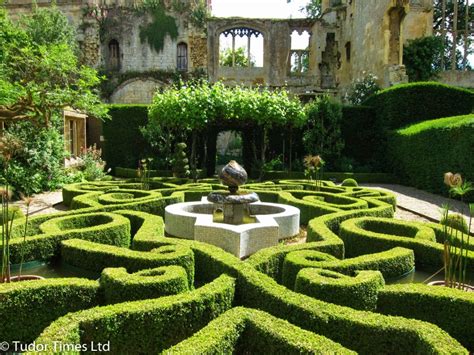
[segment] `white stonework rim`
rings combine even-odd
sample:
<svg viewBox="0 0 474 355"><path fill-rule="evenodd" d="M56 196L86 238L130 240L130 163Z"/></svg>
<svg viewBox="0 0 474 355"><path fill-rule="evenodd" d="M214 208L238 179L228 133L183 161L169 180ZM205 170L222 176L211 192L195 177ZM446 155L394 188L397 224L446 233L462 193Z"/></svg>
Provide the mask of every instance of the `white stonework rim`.
<svg viewBox="0 0 474 355"><path fill-rule="evenodd" d="M170 205L165 208L165 232L173 236L200 241L215 245L241 258L247 257L261 249L277 245L280 240L294 236L299 233L300 212L298 208L288 205L260 202L254 202L249 205L252 216L256 218L256 223L235 225L213 222L213 213L215 205L207 201L205 196L198 202L187 202Z"/></svg>

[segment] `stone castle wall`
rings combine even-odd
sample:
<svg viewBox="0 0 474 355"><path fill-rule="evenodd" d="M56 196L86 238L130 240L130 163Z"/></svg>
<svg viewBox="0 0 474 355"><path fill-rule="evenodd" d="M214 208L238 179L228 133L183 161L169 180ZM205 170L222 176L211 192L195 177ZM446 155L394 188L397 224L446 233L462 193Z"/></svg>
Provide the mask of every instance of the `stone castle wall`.
<svg viewBox="0 0 474 355"><path fill-rule="evenodd" d="M175 40L166 35L163 50L157 52L140 39L140 28L152 21L150 14L137 15L134 10L140 1L124 0L58 0L57 4L76 28L85 63L118 75L128 74L126 82L120 81L109 101L119 103L150 102L150 91L161 83L145 74L154 71L162 71L172 73L177 70L177 45L184 42L187 46L188 71L199 69L207 72L211 81L223 80L226 84L267 85L273 87L285 86L297 94L315 94L327 91L343 95L354 79L373 73L379 78L381 86L387 86L407 80L403 66L402 49L407 40L432 34L432 9L430 0L323 0L323 16L317 20L296 19L284 20L231 18L221 19L212 17L207 24L207 33L192 26L187 13L177 13L171 6L172 0L165 0L166 12L175 18L178 29L178 36ZM240 27L247 27L260 31L264 37L264 55L263 67L254 68L220 67L219 62L219 37L222 31ZM311 34L309 48L308 71L293 74L290 69L291 45L291 33L295 30L299 32L306 30ZM9 0L6 5L13 17L31 11L31 0ZM111 62L111 41L117 41L119 50L118 58ZM38 6L50 6L49 0L38 0ZM132 80L134 72L137 80Z"/></svg>

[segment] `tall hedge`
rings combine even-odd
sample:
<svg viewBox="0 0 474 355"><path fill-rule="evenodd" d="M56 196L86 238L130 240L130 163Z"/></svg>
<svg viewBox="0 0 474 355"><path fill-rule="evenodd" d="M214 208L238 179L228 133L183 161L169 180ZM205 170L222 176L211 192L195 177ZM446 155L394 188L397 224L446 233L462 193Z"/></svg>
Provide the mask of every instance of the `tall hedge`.
<svg viewBox="0 0 474 355"><path fill-rule="evenodd" d="M373 107L376 111L377 119L382 126L389 129L397 129L413 123L428 120L445 117L469 114L473 111L474 105L474 92L464 89L433 82L419 82L417 83L405 84L399 85L383 90L369 98L364 105Z"/></svg>
<svg viewBox="0 0 474 355"><path fill-rule="evenodd" d="M392 170L399 176L405 184L438 193L447 192L446 187L443 183L443 174L448 171L460 173L470 181L474 180L474 161L472 157L474 150L474 114L470 115L451 117L427 121L398 130L393 133L389 141L389 158Z"/></svg>
<svg viewBox="0 0 474 355"><path fill-rule="evenodd" d="M113 168L118 167L137 168L139 159L143 158L144 154L149 148L147 143L141 133L139 128L147 124L147 115L148 105L111 105L109 108L110 120L104 122L103 127L103 134L105 139L104 146L104 159L109 167Z"/></svg>
<svg viewBox="0 0 474 355"><path fill-rule="evenodd" d="M374 143L381 138L380 137L374 127L376 119L375 111L373 108L366 106L343 106L342 112L343 114L341 127L342 135L345 145L343 151L343 155L354 159L360 163L367 163L374 159Z"/></svg>

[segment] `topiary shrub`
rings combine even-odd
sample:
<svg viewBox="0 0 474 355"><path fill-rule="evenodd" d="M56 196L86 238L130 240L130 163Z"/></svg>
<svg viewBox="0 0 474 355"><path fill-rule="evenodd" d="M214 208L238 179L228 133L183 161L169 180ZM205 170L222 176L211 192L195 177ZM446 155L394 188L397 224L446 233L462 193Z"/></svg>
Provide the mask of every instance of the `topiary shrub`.
<svg viewBox="0 0 474 355"><path fill-rule="evenodd" d="M176 146L175 151L172 162L173 170L173 177L184 178L190 176L189 164L188 166L189 161L185 151L188 146L184 143L178 143Z"/></svg>
<svg viewBox="0 0 474 355"><path fill-rule="evenodd" d="M387 129L396 129L407 125L426 120L430 120L445 117L470 114L474 107L474 93L468 90L434 82L419 82L417 83L405 84L397 85L379 92L368 99L364 104L375 109L377 117L377 125L382 128Z"/></svg>
<svg viewBox="0 0 474 355"><path fill-rule="evenodd" d="M356 180L354 179L348 178L350 179L345 179L341 184L341 186L350 187L358 187L358 184Z"/></svg>
<svg viewBox="0 0 474 355"><path fill-rule="evenodd" d="M428 191L436 193L446 193L446 189L443 183L444 172L453 171L459 172L469 181L474 180L474 161L471 156L474 149L474 114L450 117L427 121L412 125L392 132L390 136L388 155L386 159L391 170L400 177L402 183ZM472 195L467 197L472 200Z"/></svg>

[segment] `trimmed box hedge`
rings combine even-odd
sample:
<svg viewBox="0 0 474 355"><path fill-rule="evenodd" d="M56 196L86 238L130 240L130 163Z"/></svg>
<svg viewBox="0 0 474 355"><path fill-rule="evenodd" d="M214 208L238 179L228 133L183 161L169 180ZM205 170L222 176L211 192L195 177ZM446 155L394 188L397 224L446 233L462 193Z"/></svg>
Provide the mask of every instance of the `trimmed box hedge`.
<svg viewBox="0 0 474 355"><path fill-rule="evenodd" d="M377 296L380 289L384 287L385 281L380 271L362 271L356 272L354 278L334 271L320 269L306 268L298 272L295 285L295 291L324 301L350 307L356 309L374 311L377 306Z"/></svg>
<svg viewBox="0 0 474 355"><path fill-rule="evenodd" d="M28 343L34 341L45 328L56 319L69 313L93 307L101 303L98 281L74 278L57 279L36 281L23 281L0 285L0 317L2 324L0 328L0 340L10 343L17 341Z"/></svg>
<svg viewBox="0 0 474 355"><path fill-rule="evenodd" d="M392 171L397 174L404 183L430 192L446 194L448 190L442 181L445 172L461 173L464 179L470 181L474 180L474 161L472 157L474 150L474 113L469 115L443 118L420 123L393 132L390 137L389 144L389 159ZM470 194L468 199L474 202L474 194Z"/></svg>
<svg viewBox="0 0 474 355"><path fill-rule="evenodd" d="M119 354L154 353L159 352L186 339L205 326L212 320L231 308L234 299L235 279L228 276L222 275L218 279L191 292L155 299L121 303L68 314L54 322L36 339L36 343L41 344L50 349L54 349L54 344L58 342L64 344L83 344L88 345L92 342L105 344L110 341L112 353ZM77 354L81 353L76 351L69 354Z"/></svg>
<svg viewBox="0 0 474 355"><path fill-rule="evenodd" d="M181 245L168 245L162 246L147 252L136 251L124 248L90 242L78 239L70 239L62 242L61 249L61 256L63 261L71 265L79 267L87 270L99 272L108 267L124 267L129 272L137 272L146 269L150 269L162 266L177 265L181 266L186 270L190 286L194 284L194 258L192 250L188 247Z"/></svg>
<svg viewBox="0 0 474 355"><path fill-rule="evenodd" d="M299 271L305 268L319 268L336 271L350 276L354 275L356 271L365 270L377 270L381 272L385 279L387 279L399 277L413 270L415 266L414 255L413 250L402 248L392 248L394 249L374 254L368 254L353 258L341 260L327 254L315 251L302 250L289 253L284 260L282 278L282 284L292 289L295 289L295 282Z"/></svg>
<svg viewBox="0 0 474 355"><path fill-rule="evenodd" d="M383 90L372 96L363 104L371 107L376 111L377 121L374 126L380 126L384 129L397 129L417 122L445 117L469 114L474 110L474 92L469 90L451 86L435 82L419 82L415 83L397 85Z"/></svg>
<svg viewBox="0 0 474 355"><path fill-rule="evenodd" d="M474 349L474 317L474 293L440 286L429 286L422 284L402 284L387 286L379 292L379 296L377 306L377 311L381 313L400 316L408 318L414 318L436 324L458 340L472 352Z"/></svg>
<svg viewBox="0 0 474 355"><path fill-rule="evenodd" d="M180 266L171 265L145 270L131 274L124 268L107 268L103 270L100 279L100 286L104 293L105 301L108 304L145 299L150 299L182 293L189 290L187 273L185 269Z"/></svg>
<svg viewBox="0 0 474 355"><path fill-rule="evenodd" d="M302 329L283 320L276 318L265 312L249 308L237 307L228 311L211 322L193 336L163 352L169 354L184 354L188 353L203 354L239 353L250 354L257 353L278 354L300 354L304 353L311 354L317 353L324 354L354 354L356 353L324 337Z"/></svg>
<svg viewBox="0 0 474 355"><path fill-rule="evenodd" d="M339 235L344 242L346 253L349 256L355 256L387 250L396 247L402 247L410 249L414 251L416 265L422 267L439 267L443 266L443 259L445 234L443 228L439 225L431 223L407 222L384 218L359 217L345 221L341 224ZM467 253L468 268L472 270L474 266L474 242L472 242Z"/></svg>
<svg viewBox="0 0 474 355"><path fill-rule="evenodd" d="M19 229L14 233L17 237L12 239L10 243L11 261L13 264L21 262L22 251L24 254L24 261L43 260L48 260L59 255L60 245L61 241L77 238L123 247L128 247L131 241L130 236L130 222L125 217L115 214L100 212L75 215L65 215L54 218L46 219L47 217L37 218L38 224L36 222L36 218L31 220L32 227L36 224L40 232L35 235L38 230L33 227L32 230L33 236L29 232L24 242L20 236L24 227L22 223L15 224L15 229Z"/></svg>

